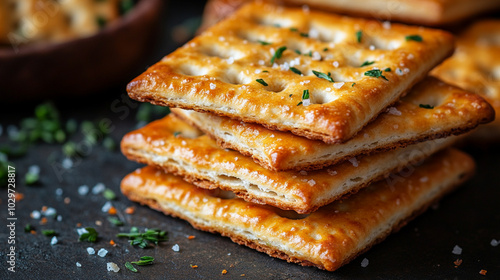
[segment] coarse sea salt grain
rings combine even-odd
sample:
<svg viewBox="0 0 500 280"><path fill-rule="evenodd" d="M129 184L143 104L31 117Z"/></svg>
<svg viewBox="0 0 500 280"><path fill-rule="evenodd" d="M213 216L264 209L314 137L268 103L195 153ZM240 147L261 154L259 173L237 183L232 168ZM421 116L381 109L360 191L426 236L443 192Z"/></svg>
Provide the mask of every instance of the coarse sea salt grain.
<svg viewBox="0 0 500 280"><path fill-rule="evenodd" d="M59 223L60 222L62 221L62 216L60 215L58 215L56 219Z"/></svg>
<svg viewBox="0 0 500 280"><path fill-rule="evenodd" d="M310 99L305 99L301 102L303 102L303 106L309 106L311 104Z"/></svg>
<svg viewBox="0 0 500 280"><path fill-rule="evenodd" d="M179 252L180 249L178 244L175 244L172 248L173 251L178 252Z"/></svg>
<svg viewBox="0 0 500 280"><path fill-rule="evenodd" d="M37 174L37 176L40 172L40 167L37 165L31 165L28 170L28 173Z"/></svg>
<svg viewBox="0 0 500 280"><path fill-rule="evenodd" d="M89 247L86 249L89 255L91 255L95 254L95 249L91 247Z"/></svg>
<svg viewBox="0 0 500 280"><path fill-rule="evenodd" d="M399 111L399 109L398 111L396 107L391 107L387 110L388 114L400 116L403 114Z"/></svg>
<svg viewBox="0 0 500 280"><path fill-rule="evenodd" d="M92 194L96 194L95 195L102 193L106 188L106 186L102 183L97 183L92 189Z"/></svg>
<svg viewBox="0 0 500 280"><path fill-rule="evenodd" d="M364 258L361 263L361 267L363 267L363 268L368 266L369 264L369 260L366 258Z"/></svg>
<svg viewBox="0 0 500 280"><path fill-rule="evenodd" d="M213 90L217 87L216 86L214 83L210 83L210 89Z"/></svg>
<svg viewBox="0 0 500 280"><path fill-rule="evenodd" d="M56 195L58 196L62 196L63 192L64 191L60 188L57 188L55 192Z"/></svg>
<svg viewBox="0 0 500 280"><path fill-rule="evenodd" d="M79 236L80 236L85 233L89 233L88 232L85 228L77 228L76 230Z"/></svg>
<svg viewBox="0 0 500 280"><path fill-rule="evenodd" d="M54 208L50 207L49 207L44 211L42 211L42 214L45 216L52 217L56 215L57 213L57 212Z"/></svg>
<svg viewBox="0 0 500 280"><path fill-rule="evenodd" d="M334 88L339 89L345 84L344 82L340 82L338 83L334 83L333 86Z"/></svg>
<svg viewBox="0 0 500 280"><path fill-rule="evenodd" d="M69 158L64 158L61 164L64 169L69 169L73 167L73 161Z"/></svg>
<svg viewBox="0 0 500 280"><path fill-rule="evenodd" d="M79 267L83 266L78 262L76 262L76 266Z"/></svg>
<svg viewBox="0 0 500 280"><path fill-rule="evenodd" d="M308 181L306 182L311 186L313 186L317 183L312 179L311 179Z"/></svg>
<svg viewBox="0 0 500 280"><path fill-rule="evenodd" d="M109 271L118 272L120 269L116 263L110 262L108 263L107 264L107 270Z"/></svg>
<svg viewBox="0 0 500 280"><path fill-rule="evenodd" d="M41 213L39 211L35 210L33 211L32 211L30 216L34 219L40 219L41 215Z"/></svg>
<svg viewBox="0 0 500 280"><path fill-rule="evenodd" d="M98 252L97 254L101 257L105 257L107 255L108 251L106 249L102 248L98 251Z"/></svg>
<svg viewBox="0 0 500 280"><path fill-rule="evenodd" d="M50 243L52 245L54 245L58 243L58 240L56 236L53 236Z"/></svg>
<svg viewBox="0 0 500 280"><path fill-rule="evenodd" d="M349 160L352 164L354 167L358 167L359 164L356 158L354 157L352 158L349 159Z"/></svg>
<svg viewBox="0 0 500 280"><path fill-rule="evenodd" d="M391 23L388 21L384 21L386 22L382 22L384 23L382 24L384 29L390 29L391 27Z"/></svg>
<svg viewBox="0 0 500 280"><path fill-rule="evenodd" d="M461 255L462 253L462 248L457 245L456 244L452 251L453 254L457 255Z"/></svg>
<svg viewBox="0 0 500 280"><path fill-rule="evenodd" d="M497 239L492 239L490 243L491 246L495 247L499 245L500 243L500 241L496 240Z"/></svg>
<svg viewBox="0 0 500 280"><path fill-rule="evenodd" d="M109 201L107 201L103 206L101 209L101 211L106 213L106 211L107 213L112 206L112 203Z"/></svg>
<svg viewBox="0 0 500 280"><path fill-rule="evenodd" d="M79 187L78 186L78 191L79 195L83 196L88 194L89 190L89 187L87 185L83 185Z"/></svg>

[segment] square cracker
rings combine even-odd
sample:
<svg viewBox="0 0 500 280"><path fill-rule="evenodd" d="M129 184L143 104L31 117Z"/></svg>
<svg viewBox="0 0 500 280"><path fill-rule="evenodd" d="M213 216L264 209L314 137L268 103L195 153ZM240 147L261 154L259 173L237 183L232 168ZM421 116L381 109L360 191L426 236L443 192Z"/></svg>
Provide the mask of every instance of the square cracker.
<svg viewBox="0 0 500 280"><path fill-rule="evenodd" d="M218 191L209 191L197 188L178 178L149 166L129 174L121 181L121 191L130 199L172 216L187 220L194 227L205 231L216 232L229 237L235 242L287 261L334 271L385 238L390 233L396 231L438 199L468 178L473 173L474 163L469 156L456 150L448 150L438 154L418 168L408 177L392 185L382 181L366 188L342 201L330 204L309 215L297 215L268 206L253 204Z"/></svg>
<svg viewBox="0 0 500 280"><path fill-rule="evenodd" d="M254 3L245 6L232 16L216 25L167 56L129 83L127 90L131 98L155 104L210 112L253 123L259 123L271 129L290 131L295 134L329 143L343 142L355 135L360 129L396 100L453 51L453 35L443 31L395 24L386 29L380 22L339 16L320 12L305 12L301 9L277 7L272 5Z"/></svg>
<svg viewBox="0 0 500 280"><path fill-rule="evenodd" d="M282 132L269 130L258 124L250 124L232 119L211 114L173 108L172 111L186 121L213 137L221 147L234 149L245 155L250 156L263 167L273 170L314 170L346 160L357 156L369 154L406 146L413 143L460 134L475 128L478 124L491 121L494 117L494 112L490 105L479 96L449 85L428 76L425 80L413 87L409 94L368 125L353 138L344 143L330 145L325 143L296 136L288 132ZM419 104L432 106L433 109L421 108Z"/></svg>
<svg viewBox="0 0 500 280"><path fill-rule="evenodd" d="M450 138L427 142L401 149L360 158L353 158L349 161L317 171L287 171L275 172L264 168L236 151L226 150L217 146L214 140L174 116L170 115L126 135L121 142L122 151L126 157L132 160L162 168L168 172L181 176L186 180L202 188L212 189L217 188L233 192L248 201L270 205L286 210L293 210L299 213L309 213L349 193L353 193L375 180L387 177L390 181L398 180L422 160L438 150L451 144L454 139Z"/></svg>
<svg viewBox="0 0 500 280"><path fill-rule="evenodd" d="M491 20L483 20L475 23L466 30L458 37L457 48L455 54L433 70L432 74L449 83L463 88L469 91L482 95L493 107L498 114L500 111L500 20L489 19ZM481 127L474 133L471 136L477 140L500 140L500 118L497 117L493 123Z"/></svg>

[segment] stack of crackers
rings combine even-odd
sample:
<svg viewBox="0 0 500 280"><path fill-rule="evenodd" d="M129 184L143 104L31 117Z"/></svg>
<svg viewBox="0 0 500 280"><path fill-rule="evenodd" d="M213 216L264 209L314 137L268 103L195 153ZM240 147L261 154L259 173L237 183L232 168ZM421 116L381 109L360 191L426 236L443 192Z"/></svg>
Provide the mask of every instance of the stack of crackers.
<svg viewBox="0 0 500 280"><path fill-rule="evenodd" d="M467 154L449 147L462 134L494 119L494 109L482 97L428 76L429 71L453 53L454 37L445 31L335 15L301 8L292 8L252 2L209 29L163 59L131 82L127 88L130 98L172 108L172 114L126 135L121 144L123 152L129 159L149 165L126 176L122 182L122 191L128 198L170 215L187 220L196 228L228 236L235 242L288 261L334 271L382 240L472 175L475 163Z"/></svg>

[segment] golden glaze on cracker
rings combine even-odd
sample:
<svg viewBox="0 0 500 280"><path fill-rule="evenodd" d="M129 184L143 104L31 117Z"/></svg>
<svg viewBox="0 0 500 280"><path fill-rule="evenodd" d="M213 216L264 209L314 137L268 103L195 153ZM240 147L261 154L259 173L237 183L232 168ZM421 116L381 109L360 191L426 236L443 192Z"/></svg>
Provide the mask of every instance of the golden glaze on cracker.
<svg viewBox="0 0 500 280"><path fill-rule="evenodd" d="M469 91L482 95L493 107L498 114L500 111L500 20L492 20L479 21L470 27L458 38L457 49L454 55L439 66L433 70L432 74L449 83L463 88ZM500 118L497 117L493 123L481 127L470 136L477 139L500 140Z"/></svg>
<svg viewBox="0 0 500 280"><path fill-rule="evenodd" d="M235 242L287 261L334 271L385 238L390 233L396 231L438 199L468 178L473 173L474 163L469 156L456 150L447 150L436 155L417 169L408 177L393 184L382 181L366 188L342 201L330 204L307 216L294 215L272 207L254 204L222 194L218 191L209 191L197 188L179 178L150 167L139 169L124 178L121 185L122 192L130 199L172 216L187 220L194 227L205 231L216 232L229 237Z"/></svg>
<svg viewBox="0 0 500 280"><path fill-rule="evenodd" d="M444 31L394 24L386 29L381 22L339 16L318 12L305 12L301 9L279 7L271 5L253 3L242 8L232 16L192 40L166 57L128 84L127 90L131 98L155 104L210 112L253 123L259 123L271 129L290 131L295 134L329 143L344 142L353 136L364 126L426 75L428 71L449 55L453 49L453 36ZM406 39L412 36L423 41ZM309 99L304 93L309 90Z"/></svg>
<svg viewBox="0 0 500 280"><path fill-rule="evenodd" d="M214 141L207 136L195 131L191 127L174 116L170 115L126 135L121 144L123 154L131 160L163 168L168 172L173 173L200 187L210 189L219 188L233 192L248 201L270 205L287 210L293 210L299 213L309 213L324 205L349 193L353 193L373 181L388 176L392 170L391 177L399 178L398 171L404 169L407 164L415 165L436 151L453 143L454 138L440 139L392 151L359 158L353 158L343 163L315 171L286 171L276 172L266 169L255 163L252 159L234 151L219 148Z"/></svg>

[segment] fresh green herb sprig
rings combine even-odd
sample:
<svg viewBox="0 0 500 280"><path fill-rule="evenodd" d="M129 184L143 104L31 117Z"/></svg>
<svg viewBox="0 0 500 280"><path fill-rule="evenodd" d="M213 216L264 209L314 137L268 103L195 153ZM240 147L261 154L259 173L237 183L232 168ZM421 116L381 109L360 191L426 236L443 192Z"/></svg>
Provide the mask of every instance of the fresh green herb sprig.
<svg viewBox="0 0 500 280"><path fill-rule="evenodd" d="M423 40L423 38L419 35L409 35L405 37L406 42L407 41L411 41L422 42Z"/></svg>
<svg viewBox="0 0 500 280"><path fill-rule="evenodd" d="M80 234L79 241L87 241L93 243L97 241L98 237L98 233L94 228L90 227L86 227L87 233Z"/></svg>
<svg viewBox="0 0 500 280"><path fill-rule="evenodd" d="M313 74L319 78L321 78L333 83L334 83L334 81L332 77L331 78L331 74L330 72L327 74L323 73L318 71L312 70Z"/></svg>
<svg viewBox="0 0 500 280"><path fill-rule="evenodd" d="M154 258L150 256L142 256L139 261L131 262L126 262L125 265L126 268L133 272L138 272L138 271L132 264L140 265L141 266L148 265L152 265L154 260Z"/></svg>
<svg viewBox="0 0 500 280"><path fill-rule="evenodd" d="M116 199L116 195L114 191L110 189L106 188L103 192L103 194L102 192L104 198L108 200L114 200Z"/></svg>
<svg viewBox="0 0 500 280"><path fill-rule="evenodd" d="M294 67L290 67L289 69L296 74L301 75L302 75L302 72L298 69Z"/></svg>
<svg viewBox="0 0 500 280"><path fill-rule="evenodd" d="M363 74L366 76L368 76L378 78L380 77L388 81L388 79L384 76L382 71L377 69L375 69L367 71Z"/></svg>
<svg viewBox="0 0 500 280"><path fill-rule="evenodd" d="M280 59L281 58L283 53L287 48L286 46L282 46L276 50L272 58L271 59L271 64L275 64L274 63L276 59Z"/></svg>
<svg viewBox="0 0 500 280"><path fill-rule="evenodd" d="M109 222L115 226L123 226L124 224L125 223L118 218L113 216L111 216L107 218Z"/></svg>
<svg viewBox="0 0 500 280"><path fill-rule="evenodd" d="M129 233L121 233L117 234L117 237L127 237L129 240L131 245L135 246L136 245L143 249L149 246L149 243L154 243L156 246L160 242L168 240L167 232L156 229L147 229L144 233L140 233L137 227L132 227Z"/></svg>
<svg viewBox="0 0 500 280"><path fill-rule="evenodd" d="M42 230L42 234L46 236L53 237L51 236L56 236L57 234L55 230Z"/></svg>
<svg viewBox="0 0 500 280"><path fill-rule="evenodd" d="M264 86L268 86L268 84L262 79L256 79L256 81Z"/></svg>

